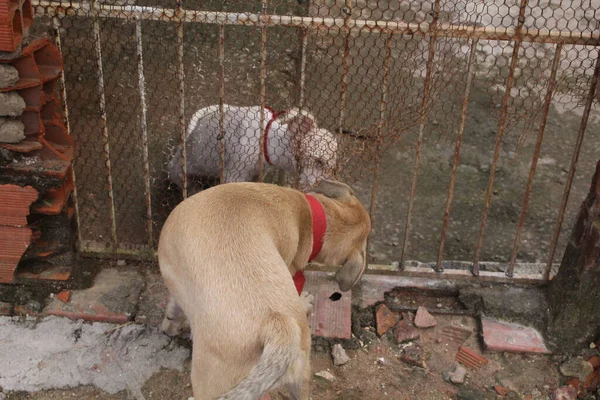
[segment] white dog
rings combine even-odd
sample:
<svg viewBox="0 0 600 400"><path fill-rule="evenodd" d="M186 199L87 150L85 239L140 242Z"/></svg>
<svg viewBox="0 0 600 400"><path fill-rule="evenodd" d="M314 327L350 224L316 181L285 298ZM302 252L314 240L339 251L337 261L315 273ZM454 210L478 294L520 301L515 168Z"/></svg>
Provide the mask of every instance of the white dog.
<svg viewBox="0 0 600 400"><path fill-rule="evenodd" d="M266 107L264 113L265 137L263 162L293 174L299 171L300 184L303 189L313 185L317 180L331 177L336 166L338 145L335 136L327 130L318 127L313 115L295 108L283 113L276 113ZM224 105L224 179L225 183L257 180L259 169L260 133L260 106L244 107ZM220 178L220 114L218 105L211 105L196 112L191 119L186 134L187 168L188 182L191 177L205 178ZM180 144L168 164L169 179L182 188L182 149Z"/></svg>

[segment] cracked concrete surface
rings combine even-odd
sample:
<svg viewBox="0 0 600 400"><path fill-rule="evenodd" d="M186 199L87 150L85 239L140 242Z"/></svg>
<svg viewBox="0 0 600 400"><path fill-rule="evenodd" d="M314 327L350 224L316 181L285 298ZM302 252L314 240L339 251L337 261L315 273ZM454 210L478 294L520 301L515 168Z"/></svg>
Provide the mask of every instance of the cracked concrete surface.
<svg viewBox="0 0 600 400"><path fill-rule="evenodd" d="M183 371L184 362L190 355L189 349L181 346L155 328L134 324L122 326L104 323L88 323L56 317L48 317L38 322L31 320L22 321L15 317L0 317L0 386L6 391L34 391L75 387L82 385L93 385L111 394L126 390L137 399L144 399L141 390L146 381L162 368Z"/></svg>

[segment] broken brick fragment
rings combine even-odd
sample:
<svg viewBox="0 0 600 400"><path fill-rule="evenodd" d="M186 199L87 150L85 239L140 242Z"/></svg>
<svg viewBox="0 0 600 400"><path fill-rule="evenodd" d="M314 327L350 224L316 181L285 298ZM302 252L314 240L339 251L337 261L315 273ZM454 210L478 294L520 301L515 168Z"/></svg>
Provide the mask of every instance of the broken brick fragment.
<svg viewBox="0 0 600 400"><path fill-rule="evenodd" d="M510 391L510 390L504 387L499 385L498 385L493 386L493 387L497 394L503 397L507 395Z"/></svg>
<svg viewBox="0 0 600 400"><path fill-rule="evenodd" d="M377 335L381 336L388 332L392 328L401 320L396 314L394 314L386 305L382 304L377 307L376 313Z"/></svg>
<svg viewBox="0 0 600 400"><path fill-rule="evenodd" d="M481 356L474 351L462 345L456 356L456 361L468 367L475 368L473 369L479 368L487 364L488 360L484 357Z"/></svg>
<svg viewBox="0 0 600 400"><path fill-rule="evenodd" d="M414 325L419 328L428 328L433 327L437 325L435 318L431 315L425 307L419 306L417 310L416 315L414 321Z"/></svg>
<svg viewBox="0 0 600 400"><path fill-rule="evenodd" d="M66 303L70 300L72 292L71 290L65 290L67 291L62 291L55 296L56 298L64 303Z"/></svg>

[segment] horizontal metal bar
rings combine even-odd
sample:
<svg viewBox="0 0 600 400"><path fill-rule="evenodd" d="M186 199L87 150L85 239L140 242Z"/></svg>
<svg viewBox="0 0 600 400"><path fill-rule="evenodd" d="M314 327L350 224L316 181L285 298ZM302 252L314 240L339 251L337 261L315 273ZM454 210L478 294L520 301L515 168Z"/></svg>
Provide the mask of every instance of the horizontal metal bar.
<svg viewBox="0 0 600 400"><path fill-rule="evenodd" d="M536 274L524 274L518 273L519 266L531 266L543 268L546 264L517 263L517 271L512 278L506 276L503 271L493 272L480 270L480 276L473 276L469 268L470 262L452 262L453 265L464 266L460 269L455 269L445 266L444 272L434 272L435 262L430 265L411 260L407 260L405 270L401 271L397 268L389 265L369 264L365 271L366 275L379 275L402 276L443 280L448 281L466 281L520 284L543 285L548 283L542 273ZM105 243L90 241L82 241L78 246L81 256L91 257L136 259L142 261L157 262L157 251L145 245L133 245L126 248L121 247L116 249L108 248ZM305 271L337 272L339 268L315 264L308 265ZM481 262L481 264L498 269L504 269L505 264L493 262ZM558 268L558 263L553 265Z"/></svg>
<svg viewBox="0 0 600 400"><path fill-rule="evenodd" d="M432 26L426 22L418 23L410 23L399 21L381 21L361 19L349 19L345 22L345 18L308 17L285 15L263 15L256 13L242 13L203 11L141 6L118 6L79 2L65 3L58 1L33 0L37 15L64 16L96 16L100 18L141 19L145 20L197 22L213 24L256 26L282 26L340 30L355 30L380 33L407 34L421 36L431 34ZM438 23L435 29L435 37L466 38L475 38L487 40L519 40L523 42L560 43L568 44L593 45L600 45L600 32L574 32L546 29L507 27L484 27L464 24Z"/></svg>

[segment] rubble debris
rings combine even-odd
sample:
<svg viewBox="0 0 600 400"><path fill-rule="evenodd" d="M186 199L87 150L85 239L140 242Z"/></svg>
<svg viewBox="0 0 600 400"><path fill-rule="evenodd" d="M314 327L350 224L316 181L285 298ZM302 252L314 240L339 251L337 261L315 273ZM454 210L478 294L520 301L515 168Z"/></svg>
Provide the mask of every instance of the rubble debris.
<svg viewBox="0 0 600 400"><path fill-rule="evenodd" d="M478 354L474 351L462 345L456 356L456 361L468 367L475 368L473 369L479 368L487 364L488 360Z"/></svg>
<svg viewBox="0 0 600 400"><path fill-rule="evenodd" d="M328 381L333 381L335 380L335 376L329 372L327 371L322 371L315 373L315 376L322 378Z"/></svg>
<svg viewBox="0 0 600 400"><path fill-rule="evenodd" d="M339 366L346 364L350 359L346 353L345 349L343 348L341 344L335 344L332 349L331 353L333 358L333 361L334 365Z"/></svg>
<svg viewBox="0 0 600 400"><path fill-rule="evenodd" d="M464 343L471 335L472 331L467 329L454 326L447 326L442 329L441 337L448 341L460 344Z"/></svg>
<svg viewBox="0 0 600 400"><path fill-rule="evenodd" d="M403 362L409 365L418 367L426 369L426 364L423 356L422 351L419 345L412 342L409 346L405 347L402 354L400 358Z"/></svg>
<svg viewBox="0 0 600 400"><path fill-rule="evenodd" d="M505 396L510 392L510 390L500 385L494 385L493 388L496 392L499 395L504 397Z"/></svg>
<svg viewBox="0 0 600 400"><path fill-rule="evenodd" d="M464 383L466 377L467 371L462 365L458 364L457 364L454 369L454 370L442 373L442 378L446 381L451 382L456 384L460 384Z"/></svg>
<svg viewBox="0 0 600 400"><path fill-rule="evenodd" d="M65 291L61 291L60 293L56 294L55 298L63 302L63 303L67 303L70 300L72 292L71 290L67 290Z"/></svg>
<svg viewBox="0 0 600 400"><path fill-rule="evenodd" d="M551 398L553 400L576 400L577 398L577 389L572 386L567 385L556 389Z"/></svg>
<svg viewBox="0 0 600 400"><path fill-rule="evenodd" d="M419 328L428 328L433 327L437 325L435 318L429 313L425 307L419 306L417 310L416 315L414 321L414 325Z"/></svg>
<svg viewBox="0 0 600 400"><path fill-rule="evenodd" d="M591 363L582 359L583 358L575 357L568 360L560 366L559 370L563 376L568 377L573 377L578 378L580 381L584 382L587 378L594 370L594 368Z"/></svg>
<svg viewBox="0 0 600 400"><path fill-rule="evenodd" d="M420 335L419 331L413 326L409 323L408 317L404 317L394 328L394 338L398 344L420 339Z"/></svg>
<svg viewBox="0 0 600 400"><path fill-rule="evenodd" d="M376 313L377 335L381 336L388 332L392 328L401 320L396 314L394 314L386 305L382 304L377 307Z"/></svg>

